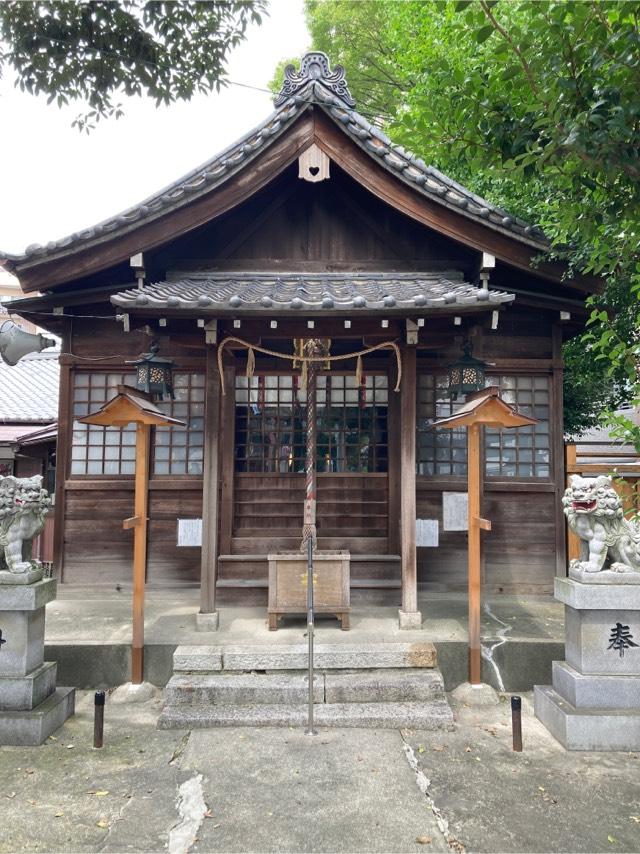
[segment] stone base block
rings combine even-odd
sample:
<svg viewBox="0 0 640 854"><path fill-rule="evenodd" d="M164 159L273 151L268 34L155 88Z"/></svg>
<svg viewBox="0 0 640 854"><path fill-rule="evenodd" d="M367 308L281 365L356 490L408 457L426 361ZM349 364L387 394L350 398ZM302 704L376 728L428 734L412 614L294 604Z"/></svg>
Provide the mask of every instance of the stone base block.
<svg viewBox="0 0 640 854"><path fill-rule="evenodd" d="M621 608L616 610L600 609L575 609L566 605L565 610L565 659L575 669L584 674L609 674L613 675L640 676L640 611L635 609ZM629 632L629 646L618 651L614 646L614 632L623 630ZM602 585L599 589L606 594L610 589ZM634 587L626 589L640 590Z"/></svg>
<svg viewBox="0 0 640 854"><path fill-rule="evenodd" d="M554 661L552 666L553 670L552 680L554 688L560 696L577 708L628 709L640 708L640 676L624 675L582 674L565 661Z"/></svg>
<svg viewBox="0 0 640 854"><path fill-rule="evenodd" d="M16 573L6 570L0 570L0 584L13 585L25 585L32 584L41 580L43 576L43 569L41 565L30 569L22 573Z"/></svg>
<svg viewBox="0 0 640 854"><path fill-rule="evenodd" d="M6 578L0 585L0 612L7 611L34 611L43 607L49 602L55 599L57 584L55 579L45 579L26 586L6 584Z"/></svg>
<svg viewBox="0 0 640 854"><path fill-rule="evenodd" d="M196 630L200 632L210 632L217 631L219 627L219 611L207 613L196 613Z"/></svg>
<svg viewBox="0 0 640 854"><path fill-rule="evenodd" d="M37 669L25 676L0 676L0 711L28 711L41 704L55 689L57 665L53 662L46 662Z"/></svg>
<svg viewBox="0 0 640 854"><path fill-rule="evenodd" d="M407 612L400 609L399 612L399 629L414 630L422 628L422 616L420 611L412 612Z"/></svg>
<svg viewBox="0 0 640 854"><path fill-rule="evenodd" d="M74 713L75 703L75 688L59 687L42 703L31 711L0 711L0 745L7 746L33 746L40 745Z"/></svg>
<svg viewBox="0 0 640 854"><path fill-rule="evenodd" d="M603 751L640 751L640 709L618 709L586 708L578 709L560 696L551 686L534 686L534 708L536 716L556 739L568 750Z"/></svg>

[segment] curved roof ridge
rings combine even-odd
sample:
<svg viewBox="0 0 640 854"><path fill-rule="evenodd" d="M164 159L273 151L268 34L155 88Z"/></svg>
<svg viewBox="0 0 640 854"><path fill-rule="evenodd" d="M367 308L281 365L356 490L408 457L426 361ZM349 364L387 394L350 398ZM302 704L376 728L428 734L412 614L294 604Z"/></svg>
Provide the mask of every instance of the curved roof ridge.
<svg viewBox="0 0 640 854"><path fill-rule="evenodd" d="M347 99L340 87L344 80L344 73L338 65L332 74L341 78L332 82L311 74L293 87L293 92L282 101L284 89L276 99L277 107L265 120L211 158L140 202L94 225L43 245L35 244L28 246L23 254L0 253L0 265L4 262L7 269L11 270L70 253L86 246L95 245L136 228L142 222L149 222L211 191L234 175L282 134L290 122L315 105L340 126L349 138L387 170L419 193L442 205L539 250L548 249L548 242L540 229L494 205L466 188L400 145L394 144L387 134L350 106L351 96Z"/></svg>

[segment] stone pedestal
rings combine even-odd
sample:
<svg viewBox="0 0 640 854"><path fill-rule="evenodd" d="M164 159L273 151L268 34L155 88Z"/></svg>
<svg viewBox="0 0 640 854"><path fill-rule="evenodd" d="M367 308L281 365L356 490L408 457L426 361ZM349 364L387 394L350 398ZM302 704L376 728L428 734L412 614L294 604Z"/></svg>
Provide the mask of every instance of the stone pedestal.
<svg viewBox="0 0 640 854"><path fill-rule="evenodd" d="M569 750L640 750L640 573L607 573L607 584L601 577L597 580L555 579L555 597L565 605L565 661L553 663L552 686L534 686L534 702L536 715L562 744Z"/></svg>
<svg viewBox="0 0 640 854"><path fill-rule="evenodd" d="M38 580L27 584L12 580L8 582L0 581L0 745L39 745L74 712L74 688L56 688L56 663L44 662L45 605L56 596L56 583L54 579Z"/></svg>

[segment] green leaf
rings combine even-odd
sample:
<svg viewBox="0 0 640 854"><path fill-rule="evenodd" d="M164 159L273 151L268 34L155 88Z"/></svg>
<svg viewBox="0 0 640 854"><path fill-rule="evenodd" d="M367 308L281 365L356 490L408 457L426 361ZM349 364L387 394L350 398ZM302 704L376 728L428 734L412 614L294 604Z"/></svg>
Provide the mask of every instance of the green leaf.
<svg viewBox="0 0 640 854"><path fill-rule="evenodd" d="M511 65L506 67L502 73L501 77L503 81L509 80L519 75L522 71L522 67L519 65Z"/></svg>
<svg viewBox="0 0 640 854"><path fill-rule="evenodd" d="M477 43L482 44L494 33L494 29L493 25L485 25L475 32L475 39Z"/></svg>

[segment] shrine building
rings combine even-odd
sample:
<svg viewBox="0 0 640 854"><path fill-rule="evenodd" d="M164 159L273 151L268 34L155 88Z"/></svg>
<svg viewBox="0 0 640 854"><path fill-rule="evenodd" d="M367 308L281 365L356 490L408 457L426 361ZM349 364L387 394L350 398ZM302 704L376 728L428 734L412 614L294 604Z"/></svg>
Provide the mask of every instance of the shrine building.
<svg viewBox="0 0 640 854"><path fill-rule="evenodd" d="M319 549L349 551L351 599L417 610L418 592L466 590L467 534L459 496L468 488L465 429L433 429L432 421L453 414L465 398L450 393L450 365L482 365L486 385L498 386L503 399L537 422L514 430L485 429L482 451L483 515L492 520L492 531L483 536L483 587L490 593L551 593L555 575L565 575L563 400L562 342L582 328L593 279L567 277L564 265L542 259L549 246L542 232L475 195L393 142L357 111L341 68L331 70L325 54L308 53L297 72L289 69L273 113L231 147L143 202L93 227L2 261L18 278L26 296L11 309L62 338L55 507L55 572L60 582L107 589L131 583L132 533L121 524L133 512L135 427L102 427L77 421L108 402L121 384L136 386L136 360L153 348L157 358L171 360L174 398L161 401L160 409L186 425L153 429L150 451L149 518L146 581L148 588L201 587L204 615L227 603L267 604L268 554L300 549L305 489L305 389L301 369L291 360L301 339L327 339L331 361L321 364L317 382L317 525Z"/></svg>

